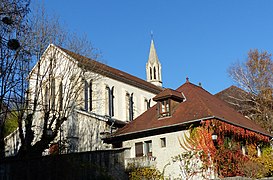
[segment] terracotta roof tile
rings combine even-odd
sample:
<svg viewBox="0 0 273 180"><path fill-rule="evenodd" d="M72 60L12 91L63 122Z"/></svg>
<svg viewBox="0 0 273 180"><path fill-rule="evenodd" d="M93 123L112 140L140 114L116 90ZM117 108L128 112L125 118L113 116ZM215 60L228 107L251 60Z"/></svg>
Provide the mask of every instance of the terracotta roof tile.
<svg viewBox="0 0 273 180"><path fill-rule="evenodd" d="M181 101L184 99L184 98L181 92L176 91L171 89L166 89L160 93L153 98L154 102L155 101L168 98L175 99Z"/></svg>
<svg viewBox="0 0 273 180"><path fill-rule="evenodd" d="M196 121L204 120L209 119L218 119L232 124L238 126L269 136L272 136L263 129L252 121L246 118L235 110L227 105L225 102L219 99L200 87L188 82L179 87L176 91L181 92L185 95L186 100L178 105L175 111L172 116L159 119L158 118L156 105L151 108L138 117L133 121L129 123L122 128L117 131L113 136L123 136L127 134L131 134L144 131L148 131L152 129L157 129L165 127L184 124Z"/></svg>

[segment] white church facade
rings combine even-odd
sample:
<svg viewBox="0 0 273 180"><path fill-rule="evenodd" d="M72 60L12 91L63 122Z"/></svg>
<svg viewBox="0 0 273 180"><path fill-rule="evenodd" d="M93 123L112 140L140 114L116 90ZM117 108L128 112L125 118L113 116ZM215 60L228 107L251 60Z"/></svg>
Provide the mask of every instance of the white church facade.
<svg viewBox="0 0 273 180"><path fill-rule="evenodd" d="M39 102L36 109L37 111L33 124L33 128L35 132L35 142L41 138L44 119L44 110L50 110L53 117L61 114L68 117L59 128L59 133L52 143L62 148L60 153L79 152L107 149L112 147L108 144L103 143L102 138L103 136L113 132L118 128L123 126L137 117L155 104L152 98L163 90L162 85L161 65L157 56L153 40L151 42L149 56L146 66L147 80L143 80L127 73L90 59L60 47L51 44L46 50L40 60L34 67L29 75L30 91L27 98L32 102L36 96ZM17 131L6 138L6 156L15 155L19 148L20 140ZM37 91L37 81L41 89ZM29 107L33 106L30 102Z"/></svg>

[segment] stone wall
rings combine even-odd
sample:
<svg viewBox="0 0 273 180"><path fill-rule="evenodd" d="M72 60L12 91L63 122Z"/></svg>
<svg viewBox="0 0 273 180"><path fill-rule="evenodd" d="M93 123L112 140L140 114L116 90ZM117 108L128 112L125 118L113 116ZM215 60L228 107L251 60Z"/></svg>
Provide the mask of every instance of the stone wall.
<svg viewBox="0 0 273 180"><path fill-rule="evenodd" d="M124 149L117 149L115 150L105 150L61 155L43 156L45 157L18 160L13 158L9 158L4 161L0 162L0 180L18 180L16 179L25 180L47 180L64 179L68 180L87 179L128 179L124 169Z"/></svg>

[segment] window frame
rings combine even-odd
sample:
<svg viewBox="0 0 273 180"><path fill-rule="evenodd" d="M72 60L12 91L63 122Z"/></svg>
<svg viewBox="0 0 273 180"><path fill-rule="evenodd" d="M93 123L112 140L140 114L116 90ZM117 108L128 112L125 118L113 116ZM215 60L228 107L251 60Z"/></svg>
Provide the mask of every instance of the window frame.
<svg viewBox="0 0 273 180"><path fill-rule="evenodd" d="M144 143L145 145L144 144L145 150L145 155L148 156L152 156L152 140L147 140L149 141L144 141Z"/></svg>
<svg viewBox="0 0 273 180"><path fill-rule="evenodd" d="M170 111L171 113L170 103L170 99L166 99L168 100L163 100L159 102L159 116L162 117L170 116L171 115Z"/></svg>
<svg viewBox="0 0 273 180"><path fill-rule="evenodd" d="M143 148L143 142L138 142L136 143L135 144L135 157L142 157L144 155Z"/></svg>
<svg viewBox="0 0 273 180"><path fill-rule="evenodd" d="M166 137L162 137L161 139L160 137L160 144L161 148L165 148L166 146Z"/></svg>

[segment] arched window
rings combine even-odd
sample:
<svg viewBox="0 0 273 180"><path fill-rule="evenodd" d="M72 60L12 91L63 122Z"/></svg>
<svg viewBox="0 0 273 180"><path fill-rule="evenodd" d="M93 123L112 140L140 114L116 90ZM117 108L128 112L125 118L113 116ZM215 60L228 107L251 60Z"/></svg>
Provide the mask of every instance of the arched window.
<svg viewBox="0 0 273 180"><path fill-rule="evenodd" d="M156 79L156 67L154 67L154 79Z"/></svg>
<svg viewBox="0 0 273 180"><path fill-rule="evenodd" d="M88 83L85 79L84 81L84 110L87 111L88 111Z"/></svg>
<svg viewBox="0 0 273 180"><path fill-rule="evenodd" d="M125 110L126 114L126 120L131 120L129 119L130 115L130 94L128 93L127 92L125 98L126 108L126 112Z"/></svg>
<svg viewBox="0 0 273 180"><path fill-rule="evenodd" d="M63 101L63 86L62 81L60 81L59 88L59 111L62 111Z"/></svg>
<svg viewBox="0 0 273 180"><path fill-rule="evenodd" d="M89 111L92 111L92 107L93 109L92 104L94 102L92 102L93 88L92 90L93 86L92 88L93 82L93 80L90 80L89 87Z"/></svg>
<svg viewBox="0 0 273 180"><path fill-rule="evenodd" d="M152 80L152 68L150 66L150 80Z"/></svg>
<svg viewBox="0 0 273 180"><path fill-rule="evenodd" d="M133 99L133 93L131 93L131 95L128 93L126 93L126 120L132 121L134 117L133 104L134 104Z"/></svg>
<svg viewBox="0 0 273 180"><path fill-rule="evenodd" d="M158 66L158 80L160 80L160 71Z"/></svg>
<svg viewBox="0 0 273 180"><path fill-rule="evenodd" d="M133 105L134 104L133 99L133 93L131 93L129 105L129 119L131 122L134 118L134 114Z"/></svg>
<svg viewBox="0 0 273 180"><path fill-rule="evenodd" d="M49 89L47 85L45 88L44 104L45 109L47 112L49 105Z"/></svg>
<svg viewBox="0 0 273 180"><path fill-rule="evenodd" d="M108 115L111 117L115 116L114 115L114 85L110 90L110 87L106 86L106 88L108 96Z"/></svg>
<svg viewBox="0 0 273 180"><path fill-rule="evenodd" d="M150 108L150 104L151 100L150 98L149 100L145 98L144 101L144 106L146 109L144 110L148 110Z"/></svg>
<svg viewBox="0 0 273 180"><path fill-rule="evenodd" d="M55 79L53 78L51 78L51 82L49 83L51 83L51 87L50 92L51 90L51 98L50 96L51 106L52 110L55 110Z"/></svg>

